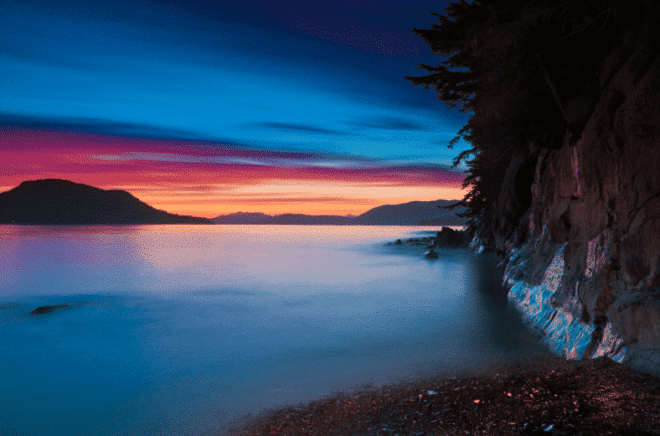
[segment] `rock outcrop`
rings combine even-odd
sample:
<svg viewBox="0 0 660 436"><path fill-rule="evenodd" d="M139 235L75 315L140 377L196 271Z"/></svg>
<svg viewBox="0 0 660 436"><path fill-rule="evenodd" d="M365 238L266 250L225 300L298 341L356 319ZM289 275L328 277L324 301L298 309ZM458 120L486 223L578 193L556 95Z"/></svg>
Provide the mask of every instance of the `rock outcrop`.
<svg viewBox="0 0 660 436"><path fill-rule="evenodd" d="M469 242L470 232L466 230L455 230L445 226L437 234L434 240L433 245L435 247L467 247Z"/></svg>
<svg viewBox="0 0 660 436"><path fill-rule="evenodd" d="M42 306L38 307L30 312L29 315L34 316L49 314L54 312L58 310L70 307L70 305L66 304L58 304L56 305L52 305Z"/></svg>
<svg viewBox="0 0 660 436"><path fill-rule="evenodd" d="M660 39L657 25L658 7L649 7L646 23L625 36L601 65L590 89L565 103L568 126L580 125L580 131L568 128L561 148L538 151L531 206L514 231L503 236L497 243L499 249L507 253L506 282L510 288L509 297L520 309L529 322L542 333L555 351L573 359L607 356L630 365L639 370L660 375L660 57L657 43Z"/></svg>

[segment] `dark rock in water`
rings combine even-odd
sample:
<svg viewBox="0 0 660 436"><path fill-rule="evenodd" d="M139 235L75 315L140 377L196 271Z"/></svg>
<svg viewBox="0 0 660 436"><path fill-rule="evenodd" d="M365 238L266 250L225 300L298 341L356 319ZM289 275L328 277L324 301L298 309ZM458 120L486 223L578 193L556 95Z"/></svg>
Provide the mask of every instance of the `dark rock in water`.
<svg viewBox="0 0 660 436"><path fill-rule="evenodd" d="M438 259L439 257L438 253L435 250L431 249L425 254L425 257L428 259Z"/></svg>
<svg viewBox="0 0 660 436"><path fill-rule="evenodd" d="M70 307L70 305L66 304L57 304L59 305L55 305L41 306L35 309L28 314L33 316L37 315L42 315L51 313L59 309L64 309L62 308Z"/></svg>
<svg viewBox="0 0 660 436"><path fill-rule="evenodd" d="M437 247L466 247L469 242L468 237L466 231L460 231L454 230L448 227L443 227L437 234L433 245Z"/></svg>
<svg viewBox="0 0 660 436"><path fill-rule="evenodd" d="M437 235L435 239L430 237L414 238L409 238L405 240L397 239L394 243L394 245L401 245L424 246L429 250L436 249L440 247L467 247L471 237L467 231L458 231L444 226L443 228ZM392 243L388 243L387 245L392 245Z"/></svg>

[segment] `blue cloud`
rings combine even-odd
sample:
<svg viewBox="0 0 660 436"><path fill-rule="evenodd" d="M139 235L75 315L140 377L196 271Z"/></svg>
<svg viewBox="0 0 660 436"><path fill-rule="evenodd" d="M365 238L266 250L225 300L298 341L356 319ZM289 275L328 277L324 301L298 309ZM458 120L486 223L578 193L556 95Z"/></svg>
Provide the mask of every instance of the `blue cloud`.
<svg viewBox="0 0 660 436"><path fill-rule="evenodd" d="M14 115L16 123L44 122L50 126L125 135L218 140L265 149L362 155L384 160L393 155L419 155L427 159L429 147L439 150L428 162L444 164L456 154L434 144L452 139L466 118L448 112L431 95L403 80L404 75L414 75L416 63L432 63L425 50L410 49L405 57L391 54L414 43L399 29L387 30L400 11L395 2L382 2L381 21L375 20L367 2L360 3L348 19L335 12L329 24L317 21L325 12L307 5L305 16L289 2L278 10L270 3L252 0L245 4L223 1L215 5L196 3L113 3L77 2L61 3L3 2L0 8L0 61L2 68L0 112ZM340 42L341 29L362 25ZM291 25L297 15L306 22L305 29ZM309 26L330 32L329 37L308 31ZM419 4L425 15L433 8L424 1ZM398 48L381 47L402 41Z"/></svg>
<svg viewBox="0 0 660 436"><path fill-rule="evenodd" d="M65 132L74 132L120 136L139 137L161 139L208 140L208 137L203 137L192 131L161 127L156 127L151 125L82 117L29 116L0 112L0 126L12 126L53 130Z"/></svg>
<svg viewBox="0 0 660 436"><path fill-rule="evenodd" d="M421 131L427 130L429 129L416 121L404 118L392 116L384 116L382 117L363 121L351 123L357 126L377 129L394 130Z"/></svg>
<svg viewBox="0 0 660 436"><path fill-rule="evenodd" d="M294 123L274 122L263 122L255 124L256 126L269 129L276 129L288 131L299 132L314 134L335 135L341 134L345 134L348 132L343 132L316 127L308 125Z"/></svg>

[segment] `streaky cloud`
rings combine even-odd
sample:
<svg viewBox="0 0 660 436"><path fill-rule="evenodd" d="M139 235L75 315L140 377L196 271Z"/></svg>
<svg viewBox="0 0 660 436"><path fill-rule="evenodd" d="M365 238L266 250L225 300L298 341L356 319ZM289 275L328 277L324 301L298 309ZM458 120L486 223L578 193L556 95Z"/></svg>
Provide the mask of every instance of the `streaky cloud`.
<svg viewBox="0 0 660 436"><path fill-rule="evenodd" d="M378 129L391 130L416 131L424 131L429 129L414 121L404 118L389 116L385 116L358 122L351 122L350 124L362 127Z"/></svg>
<svg viewBox="0 0 660 436"><path fill-rule="evenodd" d="M274 129L298 132L302 132L316 134L336 135L345 134L349 134L349 132L343 132L311 126L303 124L292 123L272 122L263 122L261 123L256 123L257 126L270 129Z"/></svg>
<svg viewBox="0 0 660 436"><path fill-rule="evenodd" d="M207 140L212 139L190 131L160 127L152 125L94 118L59 116L31 116L4 112L0 112L0 129L4 126L31 128L64 132L72 132L119 136L160 139L201 140Z"/></svg>
<svg viewBox="0 0 660 436"><path fill-rule="evenodd" d="M127 152L119 154L93 154L92 157L99 160L112 162L145 161L187 164L218 165L240 165L287 168L368 169L382 168L384 164L373 161L356 159L324 158L317 155L306 155L299 153L295 156L288 156L280 151L279 156L273 156L272 152L262 153L255 151L246 151L242 154L220 155L211 156L207 155L202 156L180 153L154 152ZM223 152L218 148L218 153Z"/></svg>

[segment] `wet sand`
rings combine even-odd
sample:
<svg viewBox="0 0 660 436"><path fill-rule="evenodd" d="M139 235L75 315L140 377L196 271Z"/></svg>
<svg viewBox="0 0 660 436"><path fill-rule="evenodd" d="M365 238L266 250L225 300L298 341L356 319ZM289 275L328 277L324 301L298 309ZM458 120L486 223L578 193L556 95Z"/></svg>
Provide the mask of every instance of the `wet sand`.
<svg viewBox="0 0 660 436"><path fill-rule="evenodd" d="M229 434L239 436L278 435L345 435L349 436L410 435L660 435L660 379L650 375L637 373L627 366L602 358L592 361L576 362L557 359L531 361L493 373L483 373L477 376L448 378L438 377L362 391L340 394L314 402L284 409L267 411Z"/></svg>

